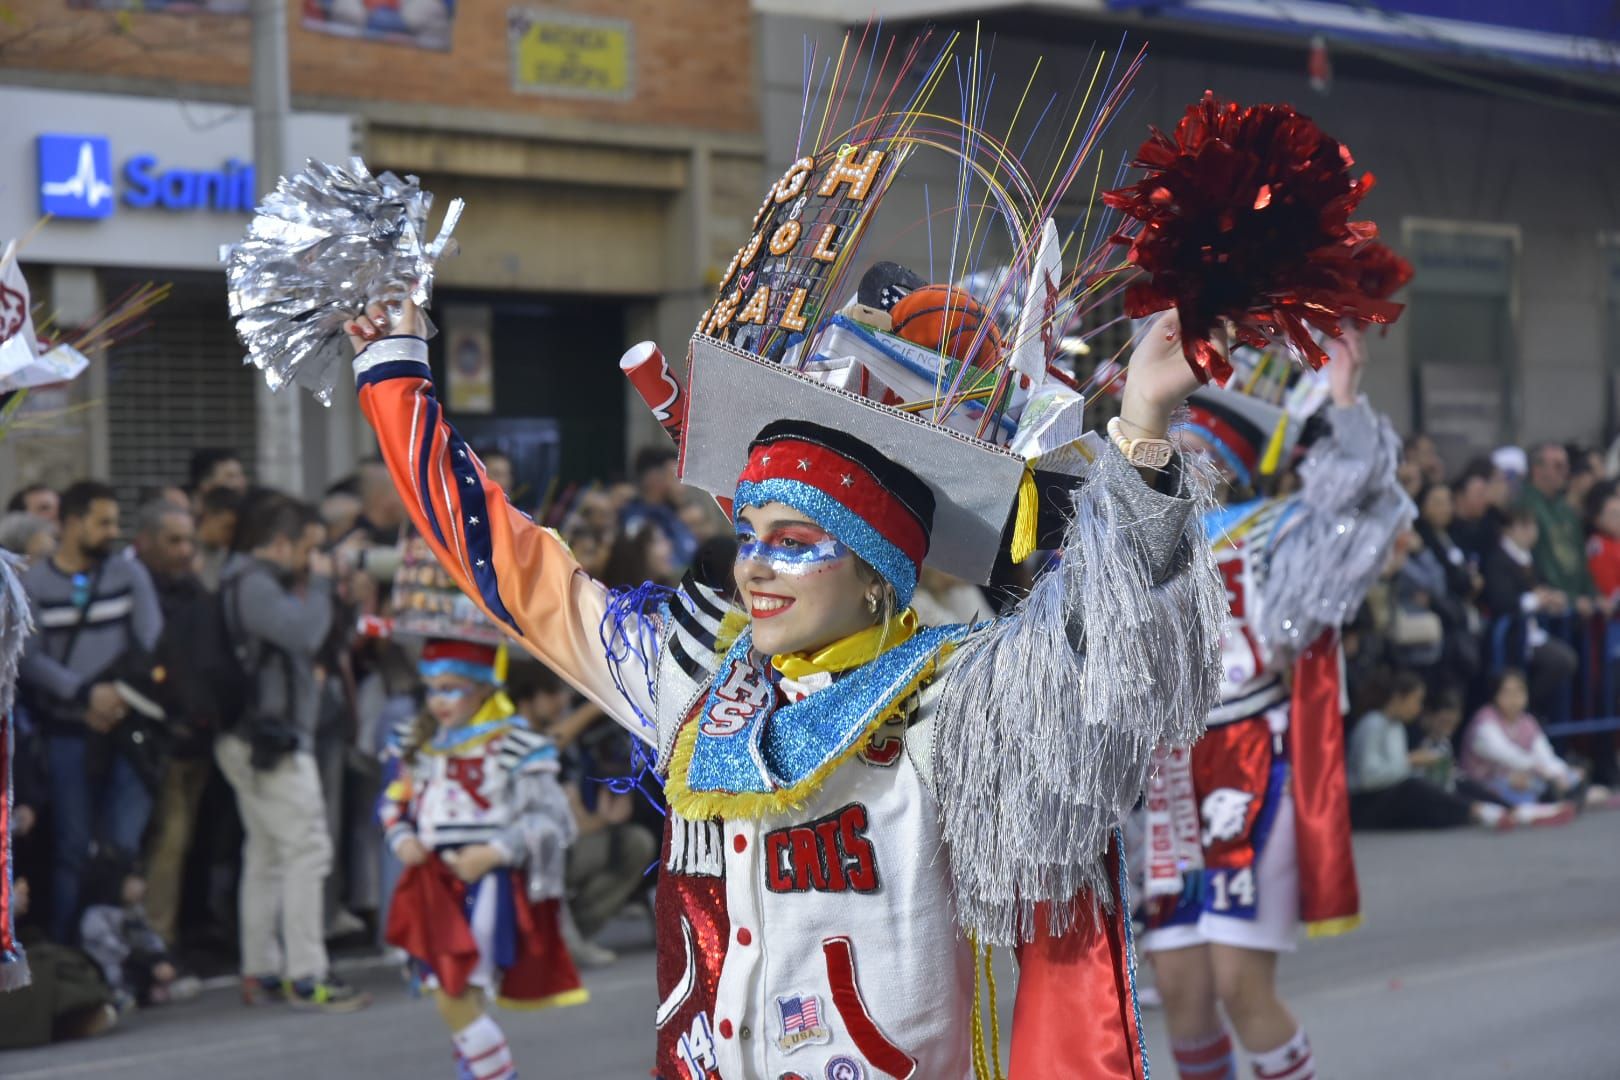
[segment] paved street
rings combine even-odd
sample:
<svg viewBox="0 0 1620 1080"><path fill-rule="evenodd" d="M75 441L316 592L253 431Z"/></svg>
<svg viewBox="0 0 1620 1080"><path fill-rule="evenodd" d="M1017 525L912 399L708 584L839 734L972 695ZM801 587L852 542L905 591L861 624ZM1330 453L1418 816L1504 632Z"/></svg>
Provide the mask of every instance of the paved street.
<svg viewBox="0 0 1620 1080"><path fill-rule="evenodd" d="M1583 819L1569 828L1504 835L1469 834L1365 837L1358 843L1367 925L1351 937L1309 944L1282 968L1286 992L1309 1026L1325 1080L1511 1078L1611 1080L1620 1076L1620 812ZM392 971L374 967L351 973L378 998L367 1012L347 1017L310 1017L276 1009L244 1011L229 990L215 991L196 1003L135 1017L126 1028L93 1043L0 1055L0 1076L8 1080L63 1078L306 1080L369 1078L442 1078L452 1076L446 1039L430 1006L409 999ZM507 1014L504 1021L527 1079L627 1080L648 1075L653 1001L651 954L644 947L588 978L594 1001L584 1008L536 1014ZM1174 1075L1155 1013L1148 1013L1154 1076ZM631 944L647 935L644 926L620 924L613 930Z"/></svg>

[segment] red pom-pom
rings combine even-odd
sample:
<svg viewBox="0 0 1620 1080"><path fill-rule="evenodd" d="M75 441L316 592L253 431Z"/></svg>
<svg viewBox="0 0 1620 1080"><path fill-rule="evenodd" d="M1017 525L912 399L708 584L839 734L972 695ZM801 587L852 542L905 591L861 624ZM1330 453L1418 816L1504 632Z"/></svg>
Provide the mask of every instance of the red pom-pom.
<svg viewBox="0 0 1620 1080"><path fill-rule="evenodd" d="M1311 337L1312 327L1337 337L1343 320L1362 325L1392 323L1403 308L1387 298L1411 277L1411 266L1377 240L1377 225L1349 217L1375 182L1370 173L1353 180L1350 151L1288 105L1237 106L1207 94L1185 114L1171 138L1155 128L1132 164L1150 171L1138 184L1105 193L1104 201L1141 226L1111 239L1130 248L1127 259L1148 276L1127 286L1124 309L1134 319L1174 307L1180 316L1184 353L1200 377L1224 384L1232 368L1209 341L1229 319L1238 343L1263 348L1283 342L1317 368L1327 357Z"/></svg>

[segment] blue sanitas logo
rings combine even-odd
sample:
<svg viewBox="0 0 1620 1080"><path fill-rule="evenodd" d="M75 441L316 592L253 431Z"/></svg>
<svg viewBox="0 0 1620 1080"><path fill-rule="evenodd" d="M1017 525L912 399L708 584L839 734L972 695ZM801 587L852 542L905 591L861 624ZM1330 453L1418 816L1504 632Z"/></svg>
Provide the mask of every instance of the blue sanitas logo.
<svg viewBox="0 0 1620 1080"><path fill-rule="evenodd" d="M40 134L38 138L38 170L41 213L63 218L98 219L110 216L115 208L109 142L106 137L62 134Z"/></svg>

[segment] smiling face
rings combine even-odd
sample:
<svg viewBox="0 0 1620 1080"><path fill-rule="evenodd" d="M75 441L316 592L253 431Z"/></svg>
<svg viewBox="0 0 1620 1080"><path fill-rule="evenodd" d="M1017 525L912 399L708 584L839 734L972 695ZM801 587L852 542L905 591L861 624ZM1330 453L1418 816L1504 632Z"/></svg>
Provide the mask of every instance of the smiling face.
<svg viewBox="0 0 1620 1080"><path fill-rule="evenodd" d="M755 649L769 656L816 649L871 626L876 622L866 597L879 595L883 585L871 578L855 554L803 514L785 504L774 502L742 510L737 525L738 552L735 578L745 606L751 617Z"/></svg>

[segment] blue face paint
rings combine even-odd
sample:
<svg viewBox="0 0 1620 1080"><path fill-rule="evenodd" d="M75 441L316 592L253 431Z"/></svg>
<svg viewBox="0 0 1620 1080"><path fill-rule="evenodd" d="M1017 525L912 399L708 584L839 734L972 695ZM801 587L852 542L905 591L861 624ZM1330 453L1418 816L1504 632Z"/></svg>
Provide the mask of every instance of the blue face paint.
<svg viewBox="0 0 1620 1080"><path fill-rule="evenodd" d="M763 538L746 522L739 522L737 529L738 550L737 562L754 561L768 565L775 573L785 575L804 575L825 569L850 555L850 549L820 528L809 524L788 524L775 527Z"/></svg>
<svg viewBox="0 0 1620 1080"><path fill-rule="evenodd" d="M424 696L429 699L438 698L454 702L458 702L474 692L474 688L468 687L426 687Z"/></svg>

